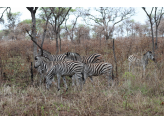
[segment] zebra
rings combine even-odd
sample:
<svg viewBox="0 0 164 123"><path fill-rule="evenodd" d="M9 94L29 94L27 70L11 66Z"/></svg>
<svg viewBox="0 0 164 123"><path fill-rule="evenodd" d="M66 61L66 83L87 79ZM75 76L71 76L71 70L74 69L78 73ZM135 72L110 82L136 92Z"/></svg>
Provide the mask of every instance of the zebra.
<svg viewBox="0 0 164 123"><path fill-rule="evenodd" d="M46 58L41 56L35 56L35 61L34 68L36 68L40 74L40 86L42 82L42 79L50 69L52 66L53 68L53 64L55 63L48 61L50 60ZM66 87L67 87L67 85L65 81L65 77L63 77L63 80Z"/></svg>
<svg viewBox="0 0 164 123"><path fill-rule="evenodd" d="M35 66L36 68L42 65L42 69L44 65L44 67L46 70L46 72L44 72L44 76L46 80L46 88L49 89L50 84L51 86L52 80L54 75L57 75L58 83L58 92L60 89L60 78L62 77L66 87L66 92L68 89L66 82L65 76L74 75L76 79L76 81L80 80L81 86L82 89L82 82L81 82L83 78L82 77L83 65L84 64L78 61L59 61L57 62L53 61L43 60L46 59L40 56L36 56L35 59ZM45 71L44 69L43 71Z"/></svg>
<svg viewBox="0 0 164 123"><path fill-rule="evenodd" d="M70 52L68 52L63 54L57 55L53 55L49 52L45 50L43 50L43 56L47 58L51 61L61 61L68 60L79 61L83 63L93 63L102 62L102 55L97 53L93 54L89 56L85 56L81 57L78 53ZM75 78L73 75L72 80L72 86L74 86L74 82ZM37 55L41 55L41 51L39 48L39 54ZM91 81L93 80L92 77L90 77ZM76 82L78 85L77 81Z"/></svg>
<svg viewBox="0 0 164 123"><path fill-rule="evenodd" d="M113 86L114 85L113 80L113 69L112 64L104 62L99 62L101 63L92 63L84 64L84 71L83 69L84 75L84 82L83 82L85 85L85 82L88 77L97 76L104 74L105 74L108 81L109 86ZM93 81L91 78L92 82L93 84ZM111 82L112 79L112 84Z"/></svg>
<svg viewBox="0 0 164 123"><path fill-rule="evenodd" d="M83 56L81 57L78 53L66 52L68 53L64 53L66 54L66 58L69 59L76 61L80 61L85 64L92 63L99 63L105 61L102 59L102 55L97 53L92 54L89 56ZM75 78L73 76L72 81L72 86L74 86L74 82ZM93 80L92 76L89 76L90 80L93 81Z"/></svg>
<svg viewBox="0 0 164 123"><path fill-rule="evenodd" d="M50 61L62 61L65 60L66 56L65 54L60 54L60 55L53 55L49 52L45 50L43 50L43 55L46 59ZM43 75L44 70L46 70L46 69L44 69L44 66L40 66L37 68L40 75L40 84L42 83L42 78L44 75ZM39 49L38 56L41 56L41 49ZM68 61L69 59L67 59ZM42 69L41 67L43 67ZM65 79L64 77L63 79ZM43 70L44 69L44 70Z"/></svg>
<svg viewBox="0 0 164 123"><path fill-rule="evenodd" d="M144 72L145 74L145 70L148 63L149 58L150 59L154 61L155 61L155 59L153 53L150 51L148 51L144 54L143 55L140 59L140 57L136 55L131 55L128 57L129 65L129 72L130 70L132 65L135 66L139 66L143 67Z"/></svg>

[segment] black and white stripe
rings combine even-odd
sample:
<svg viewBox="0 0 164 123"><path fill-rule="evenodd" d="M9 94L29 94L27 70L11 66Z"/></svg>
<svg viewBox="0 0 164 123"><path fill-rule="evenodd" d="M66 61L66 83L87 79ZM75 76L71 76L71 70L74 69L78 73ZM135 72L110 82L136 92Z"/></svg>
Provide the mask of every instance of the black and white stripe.
<svg viewBox="0 0 164 123"><path fill-rule="evenodd" d="M149 58L150 59L154 61L155 61L155 59L153 53L151 51L147 51L144 55L143 53L143 56L139 57L138 55L131 55L128 57L129 65L129 72L131 70L131 66L134 67L135 66L139 66L143 67L144 72L145 74L145 70L148 63Z"/></svg>
<svg viewBox="0 0 164 123"><path fill-rule="evenodd" d="M92 76L98 76L104 74L106 75L109 85L109 86L113 86L113 82L112 78L113 70L112 65L109 63L103 62L99 62L101 63L92 63L84 64L84 84L86 80L89 76L90 77L92 78Z"/></svg>

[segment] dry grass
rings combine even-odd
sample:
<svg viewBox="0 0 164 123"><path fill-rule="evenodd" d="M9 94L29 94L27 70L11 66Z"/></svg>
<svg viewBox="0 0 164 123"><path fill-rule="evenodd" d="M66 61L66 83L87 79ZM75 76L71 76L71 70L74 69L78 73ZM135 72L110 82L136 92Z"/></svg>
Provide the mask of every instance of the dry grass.
<svg viewBox="0 0 164 123"><path fill-rule="evenodd" d="M0 115L29 116L39 116L50 116L67 115L71 116L80 115L89 116L93 115L102 116L107 116L111 115L114 116L121 115L125 116L138 115L147 115L151 116L156 115L164 115L164 69L163 59L164 59L162 39L160 39L159 48L156 52L157 56L157 63L150 61L147 67L146 74L142 76L142 69L136 68L133 73L128 71L128 64L127 59L128 55L135 53L142 54L151 49L151 42L149 38L143 37L144 38L128 39L117 39L115 42L115 46L118 68L118 76L114 81L120 81L118 85L112 88L108 88L106 79L102 76L98 77L94 77L94 83L92 84L88 78L82 91L78 91L76 87L71 87L71 79L68 77L66 78L69 85L69 89L66 93L64 85L65 84L61 83L61 89L58 93L56 86L52 85L49 91L46 90L44 84L41 86L37 86L38 75L35 71L34 78L34 85L36 86L31 85L30 78L24 79L26 74L30 76L30 63L32 60L32 42L28 41L0 42L1 64L3 66L3 70L6 74L6 78L4 80L4 73L1 74L0 93ZM110 62L115 67L111 41L108 42L102 41L100 46L99 41L85 41L80 45L76 44L72 44L69 42L62 42L62 51L59 53L64 53L68 51L76 52L82 55L88 55L94 53L101 53L103 57L106 62ZM54 42L48 42L44 44L44 48L54 54L56 49Z"/></svg>

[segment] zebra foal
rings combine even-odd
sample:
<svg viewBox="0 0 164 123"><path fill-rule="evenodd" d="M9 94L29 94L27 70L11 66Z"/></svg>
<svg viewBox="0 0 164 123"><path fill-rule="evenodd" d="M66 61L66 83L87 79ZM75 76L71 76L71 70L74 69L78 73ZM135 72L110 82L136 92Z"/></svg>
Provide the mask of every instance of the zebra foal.
<svg viewBox="0 0 164 123"><path fill-rule="evenodd" d="M113 73L113 68L111 64L109 63L103 62L99 62L101 63L92 63L84 64L84 72L83 70L84 74L84 85L85 83L85 82L88 77L97 76L104 74L105 74L108 82L109 86L113 86L114 84L112 79ZM91 78L92 82L93 82L93 81Z"/></svg>
<svg viewBox="0 0 164 123"><path fill-rule="evenodd" d="M136 55L131 55L128 57L129 65L129 72L131 70L131 66L139 66L143 67L144 72L145 74L145 70L148 63L149 58L150 59L154 61L155 61L155 59L153 53L151 51L147 51L145 54L144 53L142 57L140 57Z"/></svg>

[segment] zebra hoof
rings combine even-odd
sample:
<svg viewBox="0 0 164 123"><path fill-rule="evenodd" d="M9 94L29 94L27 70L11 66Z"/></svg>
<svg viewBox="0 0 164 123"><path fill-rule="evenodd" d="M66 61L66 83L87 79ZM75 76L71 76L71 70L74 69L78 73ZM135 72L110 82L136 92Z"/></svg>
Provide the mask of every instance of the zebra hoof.
<svg viewBox="0 0 164 123"><path fill-rule="evenodd" d="M58 87L58 92L60 90Z"/></svg>

